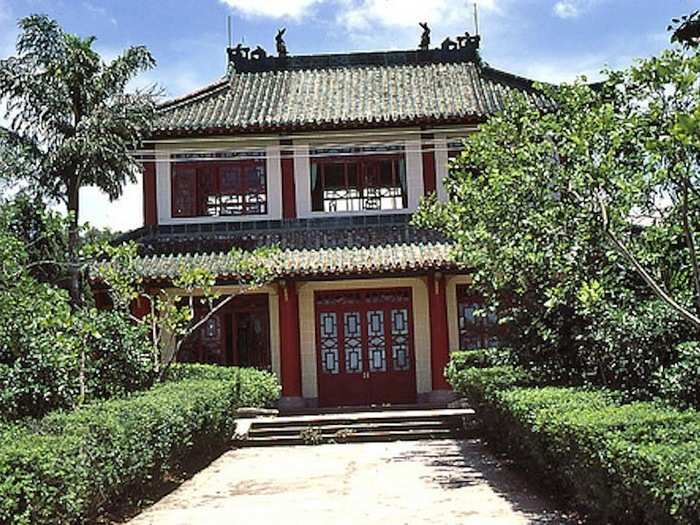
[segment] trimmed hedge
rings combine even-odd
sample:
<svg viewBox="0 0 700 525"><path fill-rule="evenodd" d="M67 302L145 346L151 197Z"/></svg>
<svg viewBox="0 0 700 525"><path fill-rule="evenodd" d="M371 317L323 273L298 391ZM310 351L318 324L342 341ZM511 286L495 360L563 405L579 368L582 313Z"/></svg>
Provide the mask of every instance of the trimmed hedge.
<svg viewBox="0 0 700 525"><path fill-rule="evenodd" d="M624 404L618 395L609 391L556 387L527 387L527 373L509 368L460 368L453 362L447 369L448 379L456 390L478 405L485 431L494 445L507 451L558 489L569 495L575 503L600 523L693 524L700 523L700 414L694 410L680 411L657 403L639 402Z"/></svg>
<svg viewBox="0 0 700 525"><path fill-rule="evenodd" d="M258 407L263 407L278 399L281 393L281 388L274 374L251 369L200 364L174 364L168 369L167 381L200 380L229 381L234 383L239 406Z"/></svg>
<svg viewBox="0 0 700 525"><path fill-rule="evenodd" d="M279 396L279 387L270 373L246 369L221 372L211 367L192 367L178 366L178 373L183 379L161 384L148 391L127 398L96 403L71 413L52 413L40 420L6 428L0 435L0 523L29 524L83 523L103 513L114 500L141 493L143 486L160 479L190 455L222 448L232 436L236 408L245 404L267 405Z"/></svg>

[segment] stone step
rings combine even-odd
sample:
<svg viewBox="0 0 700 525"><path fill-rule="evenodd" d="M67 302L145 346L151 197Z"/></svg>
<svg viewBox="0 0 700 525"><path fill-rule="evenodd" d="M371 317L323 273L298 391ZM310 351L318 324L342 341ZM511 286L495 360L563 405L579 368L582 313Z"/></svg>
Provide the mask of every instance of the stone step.
<svg viewBox="0 0 700 525"><path fill-rule="evenodd" d="M297 435L309 428L317 428L325 435L330 435L343 430L351 430L355 432L399 431L404 430L433 429L462 429L461 421L455 418L445 419L410 421L371 421L367 422L361 421L348 424L315 424L273 426L273 425L259 427L253 423L249 432L249 437L260 437L278 435L290 436Z"/></svg>
<svg viewBox="0 0 700 525"><path fill-rule="evenodd" d="M463 419L473 416L474 412L470 409L440 409L438 410L392 410L367 412L312 414L293 416L251 418L238 420L234 440L236 446L263 446L309 444L336 442L380 441L454 438L464 436Z"/></svg>
<svg viewBox="0 0 700 525"><path fill-rule="evenodd" d="M376 412L399 411L420 411L446 409L451 407L443 402L437 402L435 403L407 404L392 404L382 405L325 407L315 408L286 408L281 410L279 415L284 416L318 415L323 414L347 414L361 412Z"/></svg>
<svg viewBox="0 0 700 525"><path fill-rule="evenodd" d="M398 422L455 419L460 421L462 417L473 416L474 412L470 409L442 409L438 410L416 410L404 411L390 410L378 412L365 412L318 414L294 416L270 417L261 417L252 420L255 427L260 428L268 426L276 427L305 425L318 426L327 424L344 425L349 425L359 422Z"/></svg>
<svg viewBox="0 0 700 525"><path fill-rule="evenodd" d="M320 443L312 442L299 436L283 436L277 435L262 437L250 437L246 439L236 441L236 446L243 447L295 445L310 445L334 443L373 442L396 441L410 441L428 439L439 439L462 438L464 434L461 429L444 428L442 429L413 429L389 431L381 431L353 432L342 437L322 436Z"/></svg>

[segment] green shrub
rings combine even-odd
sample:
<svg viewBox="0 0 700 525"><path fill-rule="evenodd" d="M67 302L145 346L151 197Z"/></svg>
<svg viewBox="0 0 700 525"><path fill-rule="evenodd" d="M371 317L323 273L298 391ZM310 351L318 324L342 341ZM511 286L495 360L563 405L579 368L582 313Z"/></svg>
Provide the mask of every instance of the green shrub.
<svg viewBox="0 0 700 525"><path fill-rule="evenodd" d="M242 370L233 376L240 380L189 379L164 383L146 392L135 394L126 399L115 399L92 404L71 413L53 413L38 421L15 424L0 432L0 523L25 524L83 523L99 515L115 500L129 496L138 498L143 487L152 481L157 480L193 453L220 449L232 436L236 408L252 399L268 405L277 397L279 389L271 374L254 370ZM253 384L255 393L248 392Z"/></svg>
<svg viewBox="0 0 700 525"><path fill-rule="evenodd" d="M679 406L684 407L692 406L700 408L700 342L690 342L679 345L676 349L678 356L676 362L656 372L655 382L662 397Z"/></svg>
<svg viewBox="0 0 700 525"><path fill-rule="evenodd" d="M268 372L252 369L201 364L172 364L168 370L167 381L200 380L234 381L238 386L241 406L266 406L277 399L281 393L281 388L275 376ZM271 392L275 393L272 397Z"/></svg>
<svg viewBox="0 0 700 525"><path fill-rule="evenodd" d="M71 312L65 294L42 284L34 283L30 296L0 297L0 419L11 420L27 417L39 417L54 409L72 409L79 403L81 354L85 354L85 400L105 399L148 388L154 380L151 346L143 328L135 325L117 313L90 309Z"/></svg>
<svg viewBox="0 0 700 525"><path fill-rule="evenodd" d="M451 362L452 373L448 376L456 390L478 404L485 431L493 445L509 452L561 493L567 495L599 523L682 524L700 523L700 414L693 410L682 411L652 402L623 403L621 394L610 391L555 387L538 388L517 386L524 378L509 375L513 370L500 367L482 369L468 368L459 369Z"/></svg>
<svg viewBox="0 0 700 525"><path fill-rule="evenodd" d="M88 310L78 315L85 327L81 339L86 352L86 391L89 399L104 399L123 396L129 393L145 389L151 386L155 378L152 348L147 335L145 326L134 324L118 313L106 311Z"/></svg>
<svg viewBox="0 0 700 525"><path fill-rule="evenodd" d="M467 368L469 367L482 368L494 366L514 365L515 361L511 350L503 348L486 348L484 349L464 350L451 353L451 361L457 369Z"/></svg>
<svg viewBox="0 0 700 525"><path fill-rule="evenodd" d="M478 367L464 366L465 363L473 363L480 358L471 352L462 352L456 354L446 368L445 375L455 391L473 399L474 401L479 402L487 392L509 388L514 386L528 384L531 380L528 374L520 368L508 365L484 368Z"/></svg>

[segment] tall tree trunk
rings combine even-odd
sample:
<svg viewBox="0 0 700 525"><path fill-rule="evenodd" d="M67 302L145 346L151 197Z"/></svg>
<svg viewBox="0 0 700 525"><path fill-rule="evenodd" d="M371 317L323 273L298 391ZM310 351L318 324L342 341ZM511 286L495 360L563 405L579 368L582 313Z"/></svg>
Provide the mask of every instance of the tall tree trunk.
<svg viewBox="0 0 700 525"><path fill-rule="evenodd" d="M70 215L68 238L69 287L71 306L75 309L83 305L83 301L81 283L81 277L79 255L79 191L80 185L77 175L69 177L67 188L68 195L67 204L67 208Z"/></svg>

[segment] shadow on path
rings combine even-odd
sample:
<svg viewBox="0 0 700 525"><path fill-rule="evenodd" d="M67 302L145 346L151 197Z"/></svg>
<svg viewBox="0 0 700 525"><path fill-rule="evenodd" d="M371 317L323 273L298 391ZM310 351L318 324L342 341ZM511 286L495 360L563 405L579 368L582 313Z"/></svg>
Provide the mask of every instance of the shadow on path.
<svg viewBox="0 0 700 525"><path fill-rule="evenodd" d="M581 517L574 513L562 511L555 498L545 492L538 480L514 469L507 461L498 459L477 438L457 441L450 440L429 441L421 442L423 446L400 453L391 460L397 462L420 462L429 467L431 473L424 481L438 485L444 490L458 489L487 483L494 492L506 500L515 510L528 516L530 523L538 525L571 525L584 523Z"/></svg>

